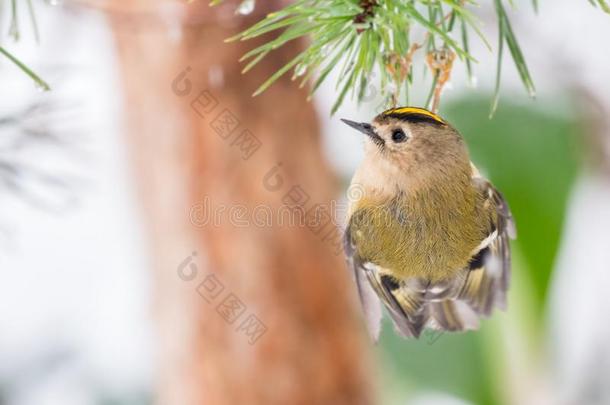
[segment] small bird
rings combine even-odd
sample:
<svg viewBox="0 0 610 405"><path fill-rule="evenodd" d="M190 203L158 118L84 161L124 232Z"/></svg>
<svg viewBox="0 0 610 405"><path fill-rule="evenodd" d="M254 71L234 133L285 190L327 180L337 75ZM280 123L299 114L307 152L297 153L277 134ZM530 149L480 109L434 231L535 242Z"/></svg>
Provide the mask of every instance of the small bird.
<svg viewBox="0 0 610 405"><path fill-rule="evenodd" d="M386 307L398 332L405 337L419 337L423 330L459 331L477 329L480 316L489 316L495 306L505 310L510 274L510 251L509 238L515 239L516 231L511 212L501 193L481 175L472 163L463 138L446 120L423 108L402 107L388 110L375 117L372 123L360 123L344 119L342 121L366 135L364 160L354 175L348 192L349 206L344 243L349 266L353 270L358 292L371 336L376 343L380 332L382 314L380 300Z"/></svg>

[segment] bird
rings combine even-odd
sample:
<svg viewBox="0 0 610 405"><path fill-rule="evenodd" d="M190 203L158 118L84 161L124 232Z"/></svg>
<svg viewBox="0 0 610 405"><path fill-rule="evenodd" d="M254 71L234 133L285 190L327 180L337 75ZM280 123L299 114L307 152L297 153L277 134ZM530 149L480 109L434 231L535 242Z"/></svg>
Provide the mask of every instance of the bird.
<svg viewBox="0 0 610 405"><path fill-rule="evenodd" d="M396 331L405 338L419 338L425 330L454 332L478 329L480 318L490 316L495 308L506 310L506 296L509 286L511 266L510 239L516 239L515 223L506 199L477 169L471 161L465 140L450 123L435 113L420 107L398 107L381 112L369 123L341 119L344 123L366 135L363 160L354 173L348 192L348 205L345 231L343 240L348 266L353 273L366 324L372 339L377 342L381 330L382 304L390 315Z"/></svg>

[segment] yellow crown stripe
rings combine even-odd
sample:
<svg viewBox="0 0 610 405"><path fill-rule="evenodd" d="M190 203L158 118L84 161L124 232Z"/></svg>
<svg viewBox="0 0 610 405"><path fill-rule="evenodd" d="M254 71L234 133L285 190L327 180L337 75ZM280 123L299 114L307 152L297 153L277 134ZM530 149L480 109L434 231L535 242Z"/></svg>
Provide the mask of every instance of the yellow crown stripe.
<svg viewBox="0 0 610 405"><path fill-rule="evenodd" d="M435 114L427 110L422 108L412 107L401 107L399 108L389 109L383 113L384 116L392 114L402 114L406 115L413 114L425 115L440 123L447 124L442 118Z"/></svg>

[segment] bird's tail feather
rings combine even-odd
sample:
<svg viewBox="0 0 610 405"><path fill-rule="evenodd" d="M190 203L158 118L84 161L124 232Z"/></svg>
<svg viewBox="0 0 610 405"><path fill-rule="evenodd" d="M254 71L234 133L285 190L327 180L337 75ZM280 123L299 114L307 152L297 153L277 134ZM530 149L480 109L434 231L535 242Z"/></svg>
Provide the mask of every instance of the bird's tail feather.
<svg viewBox="0 0 610 405"><path fill-rule="evenodd" d="M479 325L478 317L471 307L465 303L461 301L447 299L439 302L432 302L428 303L430 315L428 326L434 329L449 331L460 331L477 329Z"/></svg>
<svg viewBox="0 0 610 405"><path fill-rule="evenodd" d="M368 270L367 274L370 284L384 303L398 332L405 337L419 337L425 328L448 331L460 331L477 329L479 325L478 315L479 311L468 302L460 300L455 293L434 293L435 299L430 299L432 288L429 283L413 281L408 283L399 283L390 276L374 271ZM477 282L475 296L484 295L478 288L486 288L481 282ZM455 286L447 284L446 289L455 290ZM490 284L487 288L494 288ZM473 278L473 283L478 279Z"/></svg>

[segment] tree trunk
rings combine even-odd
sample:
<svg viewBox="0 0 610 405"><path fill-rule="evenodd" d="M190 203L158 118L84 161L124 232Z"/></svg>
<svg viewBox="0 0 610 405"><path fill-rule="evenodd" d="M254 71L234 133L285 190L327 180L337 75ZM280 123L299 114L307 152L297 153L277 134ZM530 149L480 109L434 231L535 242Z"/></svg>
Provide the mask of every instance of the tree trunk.
<svg viewBox="0 0 610 405"><path fill-rule="evenodd" d="M272 53L253 71L242 76L238 58L259 43L252 41L224 44L226 39L281 5L276 0L263 3L248 18L234 14L234 1L210 10L205 2L181 3L119 1L107 5L118 49L119 71L125 94L126 133L147 224L151 233L152 257L155 273L155 315L158 321L160 356L158 402L164 404L370 404L373 397L368 346L341 250L340 231L329 219L330 202L337 192L335 179L322 155L318 122L312 105L289 77L280 80L260 97L251 98L254 89L299 51L300 43Z"/></svg>

